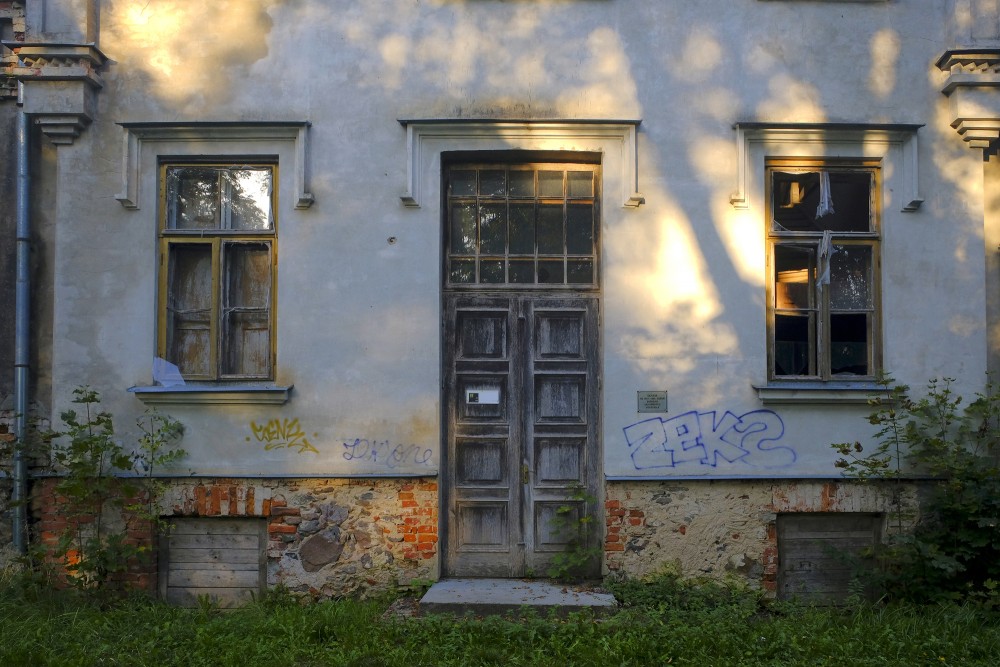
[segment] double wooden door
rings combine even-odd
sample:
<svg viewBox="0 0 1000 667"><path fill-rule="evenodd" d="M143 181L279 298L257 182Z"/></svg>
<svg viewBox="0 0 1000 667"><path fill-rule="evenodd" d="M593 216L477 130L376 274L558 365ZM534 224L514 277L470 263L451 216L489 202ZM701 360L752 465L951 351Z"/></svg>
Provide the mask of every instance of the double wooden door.
<svg viewBox="0 0 1000 667"><path fill-rule="evenodd" d="M596 523L600 456L598 441L599 369L599 302L596 295L549 295L537 293L462 293L445 295L444 401L446 425L444 549L444 575L472 577L546 576L554 556L571 548L577 554L593 554L582 573L598 576L600 528Z"/></svg>

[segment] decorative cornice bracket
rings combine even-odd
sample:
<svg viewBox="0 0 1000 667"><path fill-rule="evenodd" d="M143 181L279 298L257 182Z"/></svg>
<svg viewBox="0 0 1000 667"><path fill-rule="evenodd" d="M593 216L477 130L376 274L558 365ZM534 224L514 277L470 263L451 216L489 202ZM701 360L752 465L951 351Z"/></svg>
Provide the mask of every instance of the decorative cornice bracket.
<svg viewBox="0 0 1000 667"><path fill-rule="evenodd" d="M1000 49L954 49L945 52L936 63L937 67L949 74L941 92L949 98L951 109L951 125L971 148L990 149L1000 144Z"/></svg>
<svg viewBox="0 0 1000 667"><path fill-rule="evenodd" d="M23 109L41 127L44 134L57 144L71 144L95 116L97 92L104 86L98 72L108 59L94 44L29 43L5 40L4 45L17 55L17 64L8 69L8 74L22 83L24 90Z"/></svg>

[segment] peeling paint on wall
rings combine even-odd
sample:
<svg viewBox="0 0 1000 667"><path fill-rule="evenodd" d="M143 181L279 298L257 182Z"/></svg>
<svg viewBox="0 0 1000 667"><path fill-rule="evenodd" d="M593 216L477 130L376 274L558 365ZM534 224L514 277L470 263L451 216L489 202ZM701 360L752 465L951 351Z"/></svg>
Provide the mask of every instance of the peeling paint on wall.
<svg viewBox="0 0 1000 667"><path fill-rule="evenodd" d="M609 483L606 488L605 513L605 563L608 573L642 579L670 569L688 577L703 576L719 579L735 574L745 578L748 584L775 591L778 561L776 523L777 515L785 513L862 512L893 516L896 510L892 489L885 484L850 481L826 482L717 481L683 482L645 481ZM887 521L885 531L909 530L917 518L917 486L908 486L900 500L904 513L903 526Z"/></svg>

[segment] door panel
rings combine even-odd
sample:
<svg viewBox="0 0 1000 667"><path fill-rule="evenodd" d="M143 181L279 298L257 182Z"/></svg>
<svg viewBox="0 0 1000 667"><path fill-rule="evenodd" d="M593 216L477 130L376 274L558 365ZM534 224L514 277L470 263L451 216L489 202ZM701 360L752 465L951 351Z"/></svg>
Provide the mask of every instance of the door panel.
<svg viewBox="0 0 1000 667"><path fill-rule="evenodd" d="M446 462L445 575L499 577L545 574L554 555L566 549L582 517L597 513L599 450L597 441L598 303L596 296L558 296L518 293L486 295L466 293L445 295L445 374ZM586 537L590 545L598 545L600 536L594 529ZM595 557L592 574L597 575L599 563Z"/></svg>

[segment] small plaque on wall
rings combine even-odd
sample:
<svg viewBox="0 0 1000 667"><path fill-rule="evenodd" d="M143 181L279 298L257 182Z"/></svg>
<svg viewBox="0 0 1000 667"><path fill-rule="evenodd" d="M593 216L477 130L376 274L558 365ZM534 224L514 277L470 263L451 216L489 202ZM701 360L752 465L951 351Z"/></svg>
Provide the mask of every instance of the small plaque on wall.
<svg viewBox="0 0 1000 667"><path fill-rule="evenodd" d="M667 391L637 391L637 412L642 413L667 413Z"/></svg>

